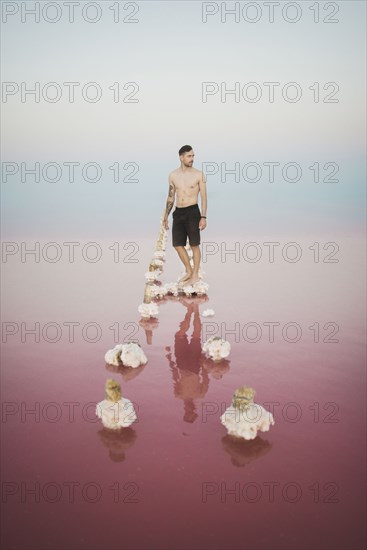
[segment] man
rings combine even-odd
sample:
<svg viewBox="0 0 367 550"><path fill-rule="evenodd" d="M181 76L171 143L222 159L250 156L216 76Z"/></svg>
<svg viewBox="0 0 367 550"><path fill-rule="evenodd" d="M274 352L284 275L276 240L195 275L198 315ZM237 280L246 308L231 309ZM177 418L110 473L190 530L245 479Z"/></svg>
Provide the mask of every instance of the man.
<svg viewBox="0 0 367 550"><path fill-rule="evenodd" d="M200 231L206 228L206 213L207 205L206 180L203 172L193 168L194 154L191 145L184 145L179 151L181 166L169 173L169 189L163 223L166 230L168 227L168 216L174 204L176 194L177 194L176 207L173 212L172 237L172 243L185 267L186 271L185 275L179 280L186 285L192 285L199 281L198 275L201 257L200 246ZM187 251L185 247L188 238L193 254L194 269L192 269ZM198 197L199 191L201 196L201 213L198 204Z"/></svg>

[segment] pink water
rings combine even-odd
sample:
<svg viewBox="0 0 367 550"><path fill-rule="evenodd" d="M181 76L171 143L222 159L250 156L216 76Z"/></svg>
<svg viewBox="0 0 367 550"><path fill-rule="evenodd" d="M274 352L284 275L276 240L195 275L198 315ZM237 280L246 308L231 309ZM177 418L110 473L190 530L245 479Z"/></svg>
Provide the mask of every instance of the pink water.
<svg viewBox="0 0 367 550"><path fill-rule="evenodd" d="M172 297L160 302L159 320L139 324L138 304L142 303L146 270L154 246L154 237L140 242L139 262L114 264L110 258L97 264L60 262L55 264L9 261L4 268L3 320L19 330L3 343L2 374L3 549L47 550L165 549L230 549L355 550L365 548L365 351L364 260L361 243L353 238L342 243L339 264L315 263L308 260L294 264L262 261L255 264L211 257L203 267L209 287L208 299L195 299L192 304ZM256 389L255 401L273 411L276 425L249 443L229 437L218 419L236 388L245 383ZM94 417L94 404L104 398L104 382L110 376L121 382L123 394L134 402L139 422L112 436ZM148 358L147 365L136 370L106 367L103 354L118 342L123 343L131 337L140 342ZM200 343L214 333L226 338L233 346L228 360L217 366L200 353ZM168 242L167 261L162 282L175 280L182 270ZM281 328L293 321L303 330L299 341L292 343L281 337ZM100 326L100 339L94 343L83 340L82 327L93 322ZM29 327L40 322L40 342L22 332L22 321ZM255 339L255 322L262 330L258 341L245 341L242 328L249 322L247 340ZM279 323L270 343L265 322ZM50 342L56 333L47 323L55 323L62 328L58 342ZM72 343L65 323L78 323ZM207 308L215 309L215 316L206 318L198 314ZM315 323L319 323L319 341L315 338ZM92 327L87 337L94 339ZM289 340L296 335L289 329Z"/></svg>

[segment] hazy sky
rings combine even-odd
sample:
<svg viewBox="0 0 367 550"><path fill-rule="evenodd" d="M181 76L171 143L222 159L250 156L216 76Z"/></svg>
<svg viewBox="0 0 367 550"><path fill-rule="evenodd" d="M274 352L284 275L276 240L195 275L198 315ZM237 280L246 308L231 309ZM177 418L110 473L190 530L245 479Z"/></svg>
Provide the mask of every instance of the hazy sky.
<svg viewBox="0 0 367 550"><path fill-rule="evenodd" d="M274 22L269 22L269 12L265 2L255 2L259 20L251 23L244 19L243 12L246 2L120 2L120 22L114 22L112 8L117 2L97 2L101 19L93 24L81 18L81 6L75 8L75 22L68 22L69 14L64 2L58 2L60 20L54 23L46 21L57 16L55 7L42 14L45 2L40 2L40 22L21 11L21 2L3 2L2 44L2 135L3 187L2 225L4 238L91 236L156 232L168 191L168 173L179 165L178 148L187 143L194 147L196 168L202 169L204 163L212 163L213 175L208 176L208 222L230 230L240 226L242 231L313 230L360 231L364 219L365 127L365 3L360 1L336 2L337 12L319 2L319 22L315 22L314 2L297 2L299 20L291 24L280 15L287 2L274 9ZM21 182L21 162L31 169L37 161L42 168L49 162L59 163L61 179L54 183L41 177L38 184L30 174ZM302 171L299 182L286 182L282 174L283 165L295 162ZM246 163L256 163L262 171L258 181L247 182L241 172ZM89 162L100 166L100 181L83 180L82 167ZM297 102L284 100L287 84L296 82L302 97ZM258 102L245 101L247 84L253 82L262 95ZM83 87L92 99L96 88L87 84L96 82L103 96L96 102L89 102L80 94ZM35 88L37 82L41 91L38 103L31 94L22 99L21 90ZM236 23L234 14L221 17L221 10L234 8L237 3L241 19ZM280 163L270 183L265 162ZM236 162L241 169L240 182L222 170L233 169ZM80 163L75 169L75 182L69 182L67 163ZM74 103L69 102L67 82L76 82ZM203 101L202 94L205 81L215 93ZM277 83L273 103L268 100L269 82ZM56 83L61 94L59 102L46 101L44 97L54 98L56 88L49 83ZM118 85L122 98L139 100L135 102L113 101ZM221 91L236 89L240 90L237 103L233 94L221 97ZM120 182L114 182L112 166L120 165ZM296 18L295 8L287 8L286 17ZM324 182L324 177L333 175L339 182ZM92 19L97 12L92 6L86 16ZM203 22L203 11L216 11ZM255 86L247 89L248 98L254 97ZM93 179L96 172L90 167L86 177ZM318 166L321 181L315 182L314 174ZM249 18L255 18L255 6L247 12ZM30 11L36 2L23 2ZM288 88L289 97L293 97L295 87ZM57 173L50 167L49 180ZM320 101L313 101L318 88ZM340 20L329 24L325 18ZM130 181L121 181L130 173ZM290 168L289 178L296 176Z"/></svg>

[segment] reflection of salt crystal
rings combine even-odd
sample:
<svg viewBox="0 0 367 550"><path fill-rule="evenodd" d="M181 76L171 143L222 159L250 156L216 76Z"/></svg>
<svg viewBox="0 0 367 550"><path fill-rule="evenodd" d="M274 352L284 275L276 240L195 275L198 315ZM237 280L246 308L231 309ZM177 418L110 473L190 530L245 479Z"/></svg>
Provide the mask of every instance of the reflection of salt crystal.
<svg viewBox="0 0 367 550"><path fill-rule="evenodd" d="M229 342L218 337L212 337L207 341L206 341L202 347L203 351L209 354L210 357L215 361L219 361L224 358L228 356L230 352L231 346Z"/></svg>
<svg viewBox="0 0 367 550"><path fill-rule="evenodd" d="M275 422L272 414L261 406L255 403L252 403L243 410L236 408L232 405L226 409L220 418L222 424L226 427L228 434L248 440L253 440L256 436L258 431L264 432L269 430L270 426L275 424Z"/></svg>
<svg viewBox="0 0 367 550"><path fill-rule="evenodd" d="M140 313L142 318L147 318L155 316L159 314L159 309L157 304L153 302L149 303L142 303L138 308L139 313Z"/></svg>
<svg viewBox="0 0 367 550"><path fill-rule="evenodd" d="M215 313L213 309L207 309L202 312L202 316L206 317L211 316L213 316Z"/></svg>
<svg viewBox="0 0 367 550"><path fill-rule="evenodd" d="M128 398L122 398L118 401L113 401L106 399L100 402L96 406L96 414L102 421L104 427L111 429L117 429L130 426L133 422L137 420L137 416L132 403Z"/></svg>

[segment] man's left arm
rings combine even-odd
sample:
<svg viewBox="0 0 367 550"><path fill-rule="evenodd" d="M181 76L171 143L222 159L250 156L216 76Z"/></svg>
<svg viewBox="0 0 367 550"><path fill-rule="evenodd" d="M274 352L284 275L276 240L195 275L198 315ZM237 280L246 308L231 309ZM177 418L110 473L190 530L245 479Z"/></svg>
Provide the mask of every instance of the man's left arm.
<svg viewBox="0 0 367 550"><path fill-rule="evenodd" d="M206 179L206 178L203 172L201 172L200 175L199 186L199 190L201 198L201 215L205 217L200 218L200 222L199 225L200 229L204 229L206 227L206 223L207 201Z"/></svg>

